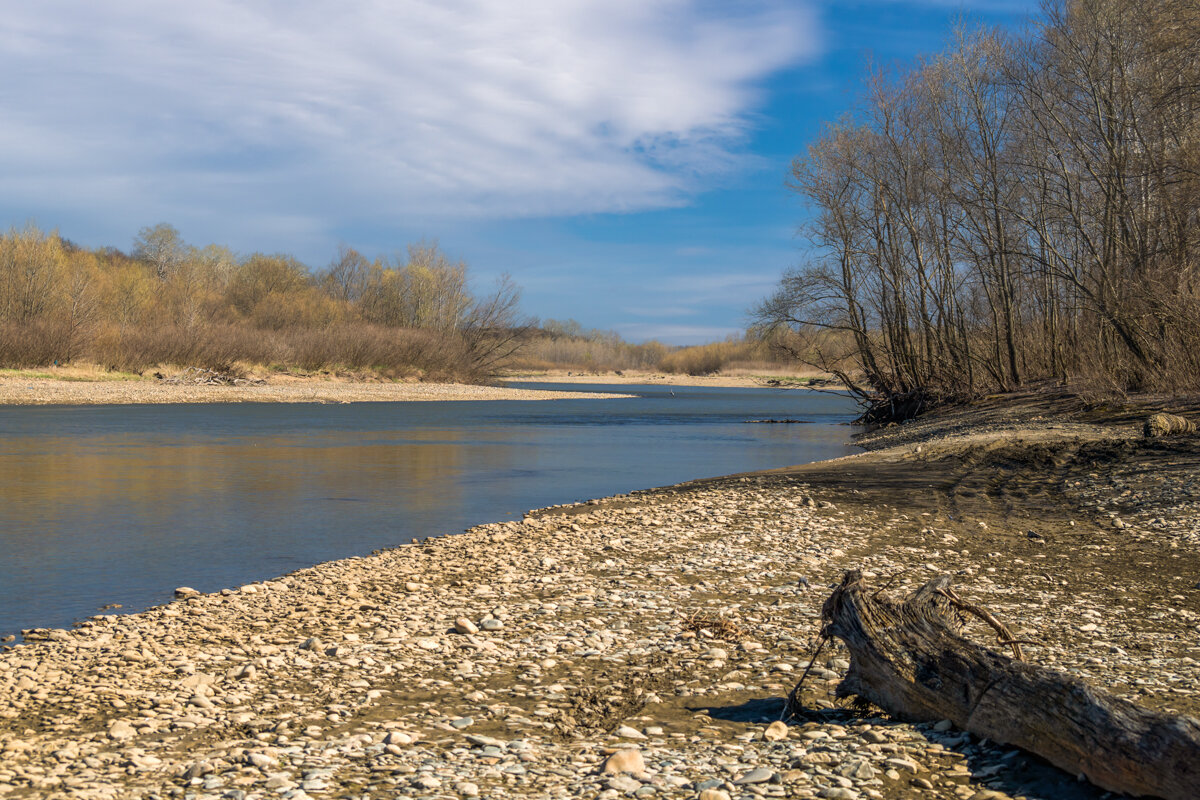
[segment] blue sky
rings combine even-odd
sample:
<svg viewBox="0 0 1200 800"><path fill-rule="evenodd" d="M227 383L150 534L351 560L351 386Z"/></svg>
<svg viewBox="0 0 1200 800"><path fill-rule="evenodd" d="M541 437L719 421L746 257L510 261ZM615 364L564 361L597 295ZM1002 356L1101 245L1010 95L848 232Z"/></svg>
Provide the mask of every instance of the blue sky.
<svg viewBox="0 0 1200 800"><path fill-rule="evenodd" d="M318 268L345 242L372 257L401 251L410 242L436 239L451 256L466 260L480 289L505 271L524 289L524 310L540 318L574 318L587 327L614 329L630 339L691 343L721 338L744 328L747 311L803 253L796 230L805 210L784 184L790 159L850 104L868 56L885 64L936 51L957 18L1015 27L1036 11L1037 0L899 1L524 0L520 3L447 0L260 1L198 0L183 4L141 0L43 0L6 7L0 39L0 224L19 226L30 220L87 246L127 247L142 226L170 221L191 244L224 243L238 252L289 252Z"/></svg>

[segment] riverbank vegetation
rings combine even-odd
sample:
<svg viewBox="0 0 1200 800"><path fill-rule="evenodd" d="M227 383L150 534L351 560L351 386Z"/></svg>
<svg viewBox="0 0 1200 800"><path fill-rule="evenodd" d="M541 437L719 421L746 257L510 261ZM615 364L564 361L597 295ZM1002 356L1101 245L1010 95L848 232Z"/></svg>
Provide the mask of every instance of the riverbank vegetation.
<svg viewBox="0 0 1200 800"><path fill-rule="evenodd" d="M1200 8L1186 0L1133 4L1110 0L1050 2L1028 33L1016 37L986 30L958 33L944 53L897 72L872 70L854 111L832 126L792 166L792 186L811 206L812 259L784 276L776 293L759 306L757 320L764 328L795 333L783 343L805 342L805 359L835 373L862 396L919 407L931 401L968 398L1049 380L1082 381L1105 392L1200 390L1200 63L1194 52L1200 37Z"/></svg>
<svg viewBox="0 0 1200 800"><path fill-rule="evenodd" d="M185 365L228 372L238 364L264 365L281 370L365 370L388 377L470 380L486 379L516 348L531 324L520 315L517 288L506 278L482 295L471 291L466 264L449 259L436 245L416 244L394 258L370 261L352 248L343 248L328 267L314 272L289 255L256 253L240 258L220 245L197 248L186 245L173 227L163 224L142 230L130 255L112 248L89 250L32 226L0 236L0 367L36 367L87 360L111 370L139 373L161 365Z"/></svg>
<svg viewBox="0 0 1200 800"><path fill-rule="evenodd" d="M471 291L467 265L449 258L437 245L419 244L394 257L371 260L345 246L327 267L314 271L289 255L254 253L241 258L217 244L199 248L185 244L173 226L162 224L142 230L129 254L113 248L89 250L32 226L0 235L0 368L38 368L84 362L115 372L139 374L188 366L233 375L248 367L300 374L316 372L360 373L365 377L484 381L503 371L565 370L583 372L649 371L691 375L780 373L793 367L764 337L748 335L692 347L627 342L614 331L586 330L575 320L535 322L520 313L518 290L506 277L485 294Z"/></svg>
<svg viewBox="0 0 1200 800"><path fill-rule="evenodd" d="M752 334L732 336L722 341L690 346L670 346L654 340L642 343L630 343L613 331L584 329L576 320L557 320L549 319L530 331L529 341L511 361L510 366L514 371L568 370L587 372L649 371L692 376L715 375L773 374L791 371L795 366L794 359L782 348L773 346L772 340Z"/></svg>

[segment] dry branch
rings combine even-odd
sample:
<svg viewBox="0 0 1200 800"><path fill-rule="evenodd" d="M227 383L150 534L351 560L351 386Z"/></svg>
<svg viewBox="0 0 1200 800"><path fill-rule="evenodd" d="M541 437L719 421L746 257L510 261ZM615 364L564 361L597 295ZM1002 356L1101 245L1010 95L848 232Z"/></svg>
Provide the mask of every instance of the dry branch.
<svg viewBox="0 0 1200 800"><path fill-rule="evenodd" d="M1107 790L1179 800L1193 799L1200 782L1200 720L1150 711L1061 672L1015 660L964 639L959 633L962 621L956 613L964 605L950 589L950 576L939 576L900 602L869 590L860 572L851 570L827 600L823 609L823 633L841 639L851 652L851 668L839 686L837 695L862 697L901 719L919 721L950 720L959 728L994 741L1020 747ZM1000 633L1010 643L1014 637Z"/></svg>
<svg viewBox="0 0 1200 800"><path fill-rule="evenodd" d="M205 368L189 367L183 372L165 379L164 383L170 384L187 385L225 386L258 385L264 384L265 380L257 378L245 378L229 373Z"/></svg>
<svg viewBox="0 0 1200 800"><path fill-rule="evenodd" d="M701 614L697 610L683 620L682 626L684 630L700 634L707 634L713 637L730 641L736 641L746 636L745 632L733 622L727 618Z"/></svg>

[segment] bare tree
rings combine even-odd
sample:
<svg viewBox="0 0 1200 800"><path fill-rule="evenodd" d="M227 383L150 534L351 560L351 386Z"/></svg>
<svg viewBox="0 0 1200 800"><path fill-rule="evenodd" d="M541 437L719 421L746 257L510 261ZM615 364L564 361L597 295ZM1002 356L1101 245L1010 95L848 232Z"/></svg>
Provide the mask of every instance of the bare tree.
<svg viewBox="0 0 1200 800"><path fill-rule="evenodd" d="M153 226L142 228L134 240L133 257L153 265L156 275L161 279L165 279L184 259L187 249L177 229L164 222Z"/></svg>
<svg viewBox="0 0 1200 800"><path fill-rule="evenodd" d="M371 264L363 255L356 250L345 245L340 245L336 257L317 279L331 297L349 304L358 302L366 291L371 275Z"/></svg>
<svg viewBox="0 0 1200 800"><path fill-rule="evenodd" d="M1200 317L1200 122L1200 71L1194 53L1200 10L1184 0L1138 5L1112 0L1049 1L1039 28L1022 40L985 30L957 32L946 52L897 73L871 72L861 102L848 118L830 127L793 167L791 185L813 209L807 232L813 248L804 266L786 273L777 292L756 310L759 327L793 332L777 341L799 349L863 393L887 399L904 395L965 396L1045 378L1084 374L1118 389L1196 384L1200 360L1195 324Z"/></svg>
<svg viewBox="0 0 1200 800"><path fill-rule="evenodd" d="M490 374L503 362L517 352L526 342L533 323L520 312L520 290L508 274L503 274L497 281L492 292L472 302L463 320L461 330L473 368L482 374Z"/></svg>

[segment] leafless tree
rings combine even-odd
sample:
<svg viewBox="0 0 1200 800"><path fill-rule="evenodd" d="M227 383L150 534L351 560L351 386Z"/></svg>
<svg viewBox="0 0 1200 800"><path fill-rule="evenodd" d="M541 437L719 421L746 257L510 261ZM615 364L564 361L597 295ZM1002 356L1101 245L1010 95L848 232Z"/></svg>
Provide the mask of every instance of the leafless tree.
<svg viewBox="0 0 1200 800"><path fill-rule="evenodd" d="M793 167L791 185L813 209L807 231L813 248L804 265L785 274L777 292L757 308L756 323L764 329L786 328L809 343L800 348L827 369L831 365L865 395L888 398L914 393L948 397L1012 388L1030 381L1083 375L1119 389L1166 388L1200 383L1200 281L1196 280L1200 253L1200 72L1194 52L1200 17L1194 2L1131 4L1115 0L1051 0L1031 34L1013 38L988 30L958 30L944 53L896 73L871 71L859 104L847 118L830 127Z"/></svg>

